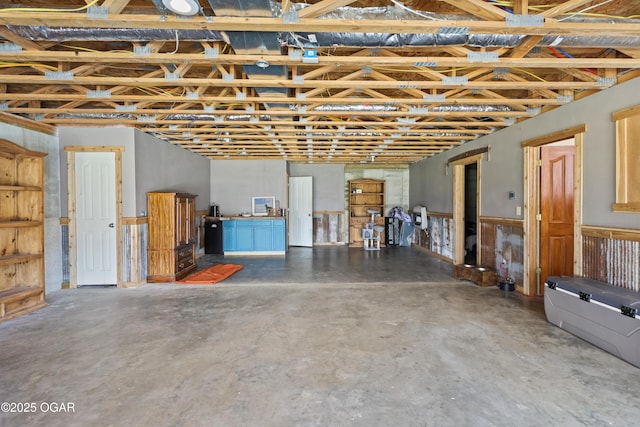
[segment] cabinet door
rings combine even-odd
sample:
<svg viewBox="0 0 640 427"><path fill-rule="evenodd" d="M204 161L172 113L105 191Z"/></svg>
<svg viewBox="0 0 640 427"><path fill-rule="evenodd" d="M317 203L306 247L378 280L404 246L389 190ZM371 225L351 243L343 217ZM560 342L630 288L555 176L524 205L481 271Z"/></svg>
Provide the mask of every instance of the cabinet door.
<svg viewBox="0 0 640 427"><path fill-rule="evenodd" d="M176 246L181 246L195 242L195 201L193 197L176 196L175 203L176 209Z"/></svg>
<svg viewBox="0 0 640 427"><path fill-rule="evenodd" d="M285 251L286 249L285 220L273 220L273 233L272 244L273 242L272 250L279 251Z"/></svg>
<svg viewBox="0 0 640 427"><path fill-rule="evenodd" d="M176 230L175 235L176 243L175 247L185 245L187 241L186 235L187 237L186 223L185 219L187 214L186 212L187 208L186 200L181 197L175 197L175 220Z"/></svg>
<svg viewBox="0 0 640 427"><path fill-rule="evenodd" d="M229 221L224 221L223 226L223 251L233 251L237 250L236 227L236 221L232 220L227 220Z"/></svg>
<svg viewBox="0 0 640 427"><path fill-rule="evenodd" d="M254 229L251 223L254 222L249 220L247 221L240 221L237 223L236 234L236 249L239 251L254 251Z"/></svg>
<svg viewBox="0 0 640 427"><path fill-rule="evenodd" d="M256 224L254 228L254 250L259 251L271 251L273 248L273 235L271 221L266 224ZM262 223L262 221L259 222Z"/></svg>
<svg viewBox="0 0 640 427"><path fill-rule="evenodd" d="M186 233L185 237L187 243L195 243L196 238L195 215L195 200L192 196L185 199L186 207L186 215L185 219L186 225Z"/></svg>

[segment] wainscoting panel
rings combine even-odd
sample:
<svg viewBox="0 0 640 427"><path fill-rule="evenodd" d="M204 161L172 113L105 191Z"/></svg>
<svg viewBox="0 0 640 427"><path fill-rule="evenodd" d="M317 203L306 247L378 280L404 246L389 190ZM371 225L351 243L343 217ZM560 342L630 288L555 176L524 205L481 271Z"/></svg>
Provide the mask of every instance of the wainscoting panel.
<svg viewBox="0 0 640 427"><path fill-rule="evenodd" d="M452 262L454 251L454 222L451 214L442 213L428 212L427 217L427 222L428 226L426 230L422 230L416 226L414 230L414 244L415 244L427 250L433 254Z"/></svg>
<svg viewBox="0 0 640 427"><path fill-rule="evenodd" d="M327 244L340 244L345 243L344 221L345 211L319 211L313 213L313 243L318 245Z"/></svg>
<svg viewBox="0 0 640 427"><path fill-rule="evenodd" d="M140 218L123 218L123 234L122 283L124 287L134 287L142 285L146 282L147 272L147 254L148 232L147 217Z"/></svg>
<svg viewBox="0 0 640 427"><path fill-rule="evenodd" d="M640 291L640 230L628 230L610 229L599 227L590 227L586 226L582 228L583 244L583 276L635 291Z"/></svg>
<svg viewBox="0 0 640 427"><path fill-rule="evenodd" d="M480 250L481 264L486 267L493 268L500 277L506 275L514 280L517 286L523 286L524 260L524 250L523 225L522 221L505 218L481 217L479 220L480 224L481 240Z"/></svg>

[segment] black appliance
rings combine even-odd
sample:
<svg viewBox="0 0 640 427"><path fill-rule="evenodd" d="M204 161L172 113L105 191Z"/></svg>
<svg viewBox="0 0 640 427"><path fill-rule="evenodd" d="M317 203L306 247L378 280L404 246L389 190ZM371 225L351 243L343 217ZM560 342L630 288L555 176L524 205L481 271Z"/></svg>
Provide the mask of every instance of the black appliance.
<svg viewBox="0 0 640 427"><path fill-rule="evenodd" d="M385 246L395 246L399 245L400 241L400 232L401 222L398 218L392 217L385 217Z"/></svg>
<svg viewBox="0 0 640 427"><path fill-rule="evenodd" d="M223 254L223 221L218 219L205 219L205 254Z"/></svg>
<svg viewBox="0 0 640 427"><path fill-rule="evenodd" d="M220 215L219 206L217 205L211 205L210 207L209 216L214 217L219 217Z"/></svg>

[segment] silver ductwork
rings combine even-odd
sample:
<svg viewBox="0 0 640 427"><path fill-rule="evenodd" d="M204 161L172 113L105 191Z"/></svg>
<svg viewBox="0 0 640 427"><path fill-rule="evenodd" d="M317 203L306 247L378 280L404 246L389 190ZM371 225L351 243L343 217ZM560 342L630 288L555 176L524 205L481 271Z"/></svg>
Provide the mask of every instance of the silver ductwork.
<svg viewBox="0 0 640 427"><path fill-rule="evenodd" d="M198 30L177 30L155 29L134 29L112 28L82 28L31 26L19 26L7 25L8 29L24 38L35 41L96 41L115 42L119 41L136 42L146 42L150 40L166 40L168 41L175 40L177 36L179 40L200 40L213 42L225 40L220 31Z"/></svg>
<svg viewBox="0 0 640 427"><path fill-rule="evenodd" d="M225 122L238 121L249 121L256 115L242 114L221 116L214 113L177 113L175 114L163 115L163 120L190 121L208 121L215 122L222 118ZM429 107L428 112L468 112L472 113L495 112L508 112L517 111L508 106L492 105L475 105L454 104L450 105L441 105ZM369 113L374 112L389 112L398 111L397 107L385 105L355 105L333 104L326 104L314 108L313 111L323 111L330 112L351 111L356 112L360 111ZM53 116L59 118L98 119L107 119L136 120L138 115L119 113L82 113L72 114L66 113ZM268 114L262 114L258 117L260 121L270 121L274 119ZM295 110L294 106L290 106L291 110Z"/></svg>
<svg viewBox="0 0 640 427"><path fill-rule="evenodd" d="M445 105L428 106L428 112L510 112L515 110L509 106L491 105L475 105L455 104ZM325 104L313 108L312 111L335 112L351 111L354 112L380 112L399 111L398 107L390 105L369 105L335 104ZM298 107L291 104L290 109L294 110Z"/></svg>
<svg viewBox="0 0 640 427"><path fill-rule="evenodd" d="M379 112L396 111L399 109L395 106L387 105L370 105L342 104L326 104L317 106L312 109L313 111L334 112L346 111ZM290 109L293 110L297 109L297 106L291 104Z"/></svg>
<svg viewBox="0 0 640 427"><path fill-rule="evenodd" d="M281 43L276 32L253 32L229 31L225 33L228 37L230 43L236 53L243 54L265 54L276 55L281 54ZM278 14L269 0L208 0L217 16L239 16L262 17L272 17ZM249 78L253 77L258 78L266 75L286 79L288 78L288 70L286 66L278 65L272 65L265 68L261 68L254 64L244 64L243 70ZM255 88L257 95L286 97L288 93L286 88L276 87ZM264 104L268 107L286 107L286 105L272 104Z"/></svg>
<svg viewBox="0 0 640 427"><path fill-rule="evenodd" d="M376 33L314 33L318 43L311 43L308 37L309 33L300 32L296 33L227 32L232 45L248 49L258 49L262 46L279 51L281 44L298 47L343 46L370 47L441 46L462 45L480 47L515 47L526 35L486 34L398 34ZM22 37L32 40L72 41L76 40L125 41L173 40L177 37L181 40L193 40L222 41L227 40L221 32L204 30L119 29L81 28L59 28L40 26L16 26L8 25L9 29ZM321 16L318 19L389 20L417 20L426 18L404 8L391 6L387 7L368 7L362 8L342 7ZM595 36L581 35L579 36L546 36L537 45L541 47L579 47L583 46L600 47L640 47L640 36ZM277 17L282 15L280 4L263 0L209 0L217 16L252 16ZM640 19L586 18L574 17L563 21L575 23L640 23ZM429 14L429 19L435 21L460 20L478 20L473 15L455 15ZM310 5L294 2L289 10L298 11ZM273 34L278 34L277 38L273 39ZM243 36L237 34L248 34Z"/></svg>
<svg viewBox="0 0 640 427"><path fill-rule="evenodd" d="M455 104L451 105L441 105L429 107L429 112L468 112L472 113L493 112L508 112L517 111L509 106L502 105L474 105Z"/></svg>
<svg viewBox="0 0 640 427"><path fill-rule="evenodd" d="M256 115L241 114L237 115L229 115L225 116L212 114L191 114L182 113L176 114L163 115L162 121L189 121L193 122L210 121L214 127L221 118L223 122L242 121L250 121ZM54 118L67 119L107 119L130 120L138 120L139 115L119 113L64 113L50 116ZM272 117L268 115L258 115L259 121L266 122L271 121ZM151 120L147 123L153 123Z"/></svg>

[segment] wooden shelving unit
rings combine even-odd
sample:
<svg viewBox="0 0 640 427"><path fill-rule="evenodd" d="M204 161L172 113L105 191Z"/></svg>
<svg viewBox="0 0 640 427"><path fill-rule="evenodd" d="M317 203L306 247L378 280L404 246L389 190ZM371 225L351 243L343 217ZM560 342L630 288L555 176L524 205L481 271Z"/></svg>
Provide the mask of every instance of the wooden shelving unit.
<svg viewBox="0 0 640 427"><path fill-rule="evenodd" d="M363 246L362 229L366 223L371 221L371 214L368 213L369 210L376 210L381 214L376 217L375 223L384 227L385 203L385 180L380 180L363 178L349 181L349 242L350 246ZM384 243L384 233L381 237Z"/></svg>
<svg viewBox="0 0 640 427"><path fill-rule="evenodd" d="M0 320L6 320L34 310L45 305L44 257L44 159L46 153L31 151L4 139L0 139L0 213Z"/></svg>

